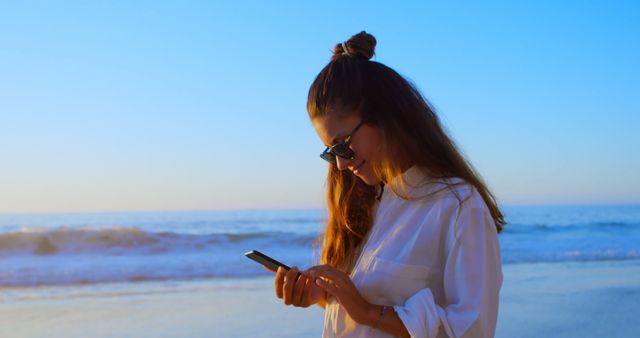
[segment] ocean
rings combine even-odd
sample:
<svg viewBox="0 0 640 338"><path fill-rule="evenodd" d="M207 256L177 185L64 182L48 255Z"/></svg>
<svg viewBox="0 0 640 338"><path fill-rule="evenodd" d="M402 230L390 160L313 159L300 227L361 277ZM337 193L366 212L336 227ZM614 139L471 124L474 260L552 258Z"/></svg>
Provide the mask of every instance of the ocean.
<svg viewBox="0 0 640 338"><path fill-rule="evenodd" d="M243 255L246 251L259 250L289 265L307 267L318 262L318 238L322 234L325 216L324 210L245 210L241 211L147 212L0 215L0 287L22 287L56 285L85 285L116 282L120 283L148 281L197 280L266 276L270 273ZM640 205L604 205L600 206L506 206L502 208L508 223L499 237L503 264L546 262L619 260L640 260Z"/></svg>

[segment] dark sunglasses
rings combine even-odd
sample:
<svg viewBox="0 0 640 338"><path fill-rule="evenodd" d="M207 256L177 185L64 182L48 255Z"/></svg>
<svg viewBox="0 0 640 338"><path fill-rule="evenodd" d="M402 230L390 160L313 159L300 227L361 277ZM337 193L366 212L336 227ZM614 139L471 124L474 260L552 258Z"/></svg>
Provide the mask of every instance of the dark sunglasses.
<svg viewBox="0 0 640 338"><path fill-rule="evenodd" d="M349 148L350 143L353 136L357 131L365 122L363 119L354 129L345 139L345 140L332 146L326 148L323 153L319 154L321 158L331 163L335 164L337 163L336 156L346 159L354 159L355 154L351 148Z"/></svg>

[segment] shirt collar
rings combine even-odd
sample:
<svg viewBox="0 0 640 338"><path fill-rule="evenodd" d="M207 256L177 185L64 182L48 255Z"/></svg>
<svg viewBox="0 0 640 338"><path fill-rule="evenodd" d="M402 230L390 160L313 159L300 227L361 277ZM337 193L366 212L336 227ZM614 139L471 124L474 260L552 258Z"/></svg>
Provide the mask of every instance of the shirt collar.
<svg viewBox="0 0 640 338"><path fill-rule="evenodd" d="M425 174L425 172L421 167L414 165L398 176L393 178L389 184L391 186L388 190L396 191L401 195L404 191L410 197L418 198L423 197L442 190L446 188L448 184L453 184L458 183L463 180L457 177L451 178L439 179L433 178ZM402 177L406 185L406 191L402 189L402 187L399 183L398 177Z"/></svg>

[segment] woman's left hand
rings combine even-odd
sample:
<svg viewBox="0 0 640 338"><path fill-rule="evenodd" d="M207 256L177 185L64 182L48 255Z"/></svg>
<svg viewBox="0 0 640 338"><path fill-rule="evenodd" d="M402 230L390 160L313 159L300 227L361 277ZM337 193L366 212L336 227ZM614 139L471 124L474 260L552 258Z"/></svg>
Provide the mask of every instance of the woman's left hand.
<svg viewBox="0 0 640 338"><path fill-rule="evenodd" d="M348 275L345 273L329 265L320 265L309 268L307 271L311 277L315 278L315 283L321 288L327 291L330 295L334 296L352 318L357 322L361 324L367 324L369 315L372 309L373 305L363 298Z"/></svg>

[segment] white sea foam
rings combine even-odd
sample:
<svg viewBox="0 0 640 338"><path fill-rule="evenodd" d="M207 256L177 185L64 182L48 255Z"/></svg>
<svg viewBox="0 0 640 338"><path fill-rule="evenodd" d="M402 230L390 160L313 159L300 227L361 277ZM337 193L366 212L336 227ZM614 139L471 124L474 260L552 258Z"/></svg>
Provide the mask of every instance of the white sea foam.
<svg viewBox="0 0 640 338"><path fill-rule="evenodd" d="M322 212L317 211L271 211L164 213L148 213L0 216L0 286L62 285L67 284L115 282L135 282L149 280L169 280L258 276L270 274L242 254L248 250L259 250L289 265L307 267L318 262L319 243L313 244L322 231ZM508 225L499 237L503 263L614 260L640 259L640 206L624 207L538 207L505 208Z"/></svg>

